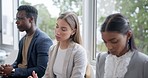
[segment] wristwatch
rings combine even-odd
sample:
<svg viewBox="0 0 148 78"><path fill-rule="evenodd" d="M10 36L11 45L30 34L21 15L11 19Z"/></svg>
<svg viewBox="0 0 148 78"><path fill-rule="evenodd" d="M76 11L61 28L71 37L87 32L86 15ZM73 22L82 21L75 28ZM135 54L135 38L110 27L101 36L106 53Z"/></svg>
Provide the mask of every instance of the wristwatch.
<svg viewBox="0 0 148 78"><path fill-rule="evenodd" d="M15 72L15 71L14 67L11 72L11 76L13 76Z"/></svg>
<svg viewBox="0 0 148 78"><path fill-rule="evenodd" d="M13 68L11 73L14 73L15 71L15 69Z"/></svg>

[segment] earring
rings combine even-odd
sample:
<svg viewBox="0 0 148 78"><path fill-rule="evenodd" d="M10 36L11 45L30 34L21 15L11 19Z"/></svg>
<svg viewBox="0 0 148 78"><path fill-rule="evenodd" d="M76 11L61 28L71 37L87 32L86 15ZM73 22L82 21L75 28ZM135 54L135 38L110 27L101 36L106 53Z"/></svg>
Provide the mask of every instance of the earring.
<svg viewBox="0 0 148 78"><path fill-rule="evenodd" d="M69 37L72 38L74 36L72 35Z"/></svg>
<svg viewBox="0 0 148 78"><path fill-rule="evenodd" d="M127 43L127 47L129 50L130 43L130 39L128 39Z"/></svg>

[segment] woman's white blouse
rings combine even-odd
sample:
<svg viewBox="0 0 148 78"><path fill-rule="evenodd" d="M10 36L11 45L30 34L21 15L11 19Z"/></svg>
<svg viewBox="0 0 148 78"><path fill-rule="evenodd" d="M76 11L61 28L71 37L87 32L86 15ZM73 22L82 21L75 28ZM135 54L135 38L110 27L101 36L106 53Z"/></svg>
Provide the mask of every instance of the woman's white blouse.
<svg viewBox="0 0 148 78"><path fill-rule="evenodd" d="M53 71L56 76L56 78L61 78L62 77L62 73L64 61L67 50L68 49L63 49L59 48L57 54L54 65L53 66Z"/></svg>
<svg viewBox="0 0 148 78"><path fill-rule="evenodd" d="M123 55L119 57L118 57L115 55L109 54L106 58L105 65L105 69L104 78L124 78L125 73L127 72L127 68L131 59L131 58L133 54L134 53L130 51L128 52Z"/></svg>

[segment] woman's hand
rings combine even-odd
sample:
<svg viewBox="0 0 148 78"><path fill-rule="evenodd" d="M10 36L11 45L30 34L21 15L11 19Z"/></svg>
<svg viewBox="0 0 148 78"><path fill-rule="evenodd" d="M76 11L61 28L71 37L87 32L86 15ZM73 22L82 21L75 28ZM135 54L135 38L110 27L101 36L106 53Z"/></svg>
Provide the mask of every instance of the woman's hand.
<svg viewBox="0 0 148 78"><path fill-rule="evenodd" d="M27 77L29 78L38 78L37 73L36 74L34 70L32 73L32 76Z"/></svg>

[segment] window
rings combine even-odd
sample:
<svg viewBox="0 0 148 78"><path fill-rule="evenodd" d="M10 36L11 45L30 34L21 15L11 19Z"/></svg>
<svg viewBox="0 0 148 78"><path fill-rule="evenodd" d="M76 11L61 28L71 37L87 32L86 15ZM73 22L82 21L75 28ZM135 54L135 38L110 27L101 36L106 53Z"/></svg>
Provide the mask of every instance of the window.
<svg viewBox="0 0 148 78"><path fill-rule="evenodd" d="M96 32L95 28L96 30L97 20L96 22L97 18L96 13L97 13L96 8L97 10L96 6L97 8L96 4L98 3L96 1L98 0L84 0L83 5L84 3L83 9L84 13L83 11L83 37L84 47L86 50L88 54L88 60L91 64L95 66L95 61L96 53L95 55L96 47L95 49L96 45L95 42L96 44L96 36L95 38L96 33L95 30Z"/></svg>
<svg viewBox="0 0 148 78"><path fill-rule="evenodd" d="M12 1L6 0L2 0L0 1L1 3L1 8L0 6L1 10L1 19L2 19L0 23L1 23L0 29L1 27L1 31L0 33L3 33L1 34L0 35L1 38L0 45L2 49L6 49L7 52L9 49L12 51L12 49L17 49L18 45L17 47L18 43L18 31L16 31L17 29L15 25L14 14L16 13L17 1L18 0L10 0Z"/></svg>
<svg viewBox="0 0 148 78"><path fill-rule="evenodd" d="M54 37L54 32L55 24L56 20L60 13L67 11L73 11L77 13L80 19L79 18L80 22L82 18L82 0L77 1L63 0L65 1L61 0L35 0L37 1L31 0L19 0L20 5L27 4L31 5L37 8L38 10L38 19L37 26L42 30L48 34L52 39L56 39Z"/></svg>
<svg viewBox="0 0 148 78"><path fill-rule="evenodd" d="M127 0L97 0L97 28L95 32L97 32L96 39L97 37L96 43L97 41L96 47L97 45L95 53L97 55L98 52L102 52L107 51L103 42L101 39L100 32L100 26L104 20L107 16L113 13L115 13L119 12L128 17L131 26L133 31L134 31L135 41L136 44L140 51L144 52L144 53L148 54L148 44L147 46L148 42L148 21L147 23L148 19L148 4L147 6L148 2L145 0L129 0L131 1Z"/></svg>
<svg viewBox="0 0 148 78"><path fill-rule="evenodd" d="M13 12L12 1L10 1L9 5L8 2L8 0L3 0L2 3L2 20L3 18L2 23L2 44L14 45L13 44ZM9 6L7 6L8 4Z"/></svg>

